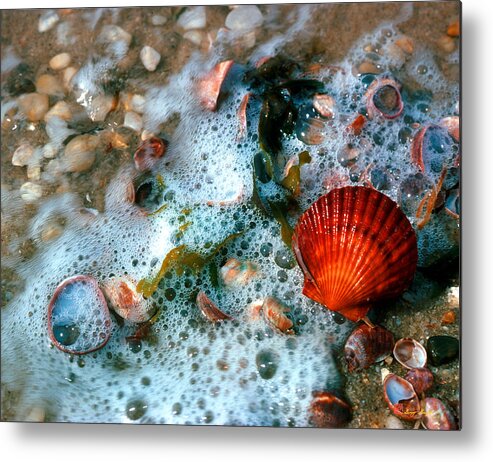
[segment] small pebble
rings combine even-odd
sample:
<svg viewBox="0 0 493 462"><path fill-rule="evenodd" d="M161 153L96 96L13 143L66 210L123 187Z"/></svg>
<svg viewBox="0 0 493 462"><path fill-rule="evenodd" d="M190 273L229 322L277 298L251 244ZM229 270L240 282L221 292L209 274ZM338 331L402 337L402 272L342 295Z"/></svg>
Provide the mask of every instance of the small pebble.
<svg viewBox="0 0 493 462"><path fill-rule="evenodd" d="M115 103L115 98L110 95L105 95L101 94L94 97L89 103L86 108L86 111L88 115L93 122L101 122L105 120L109 112L114 109Z"/></svg>
<svg viewBox="0 0 493 462"><path fill-rule="evenodd" d="M57 150L53 144L49 143L47 143L43 148L42 153L43 151L43 157L46 159L52 159L56 157L57 151Z"/></svg>
<svg viewBox="0 0 493 462"><path fill-rule="evenodd" d="M146 100L144 96L136 94L135 96L134 94L131 100L131 106L132 110L136 112L141 114L144 113Z"/></svg>
<svg viewBox="0 0 493 462"><path fill-rule="evenodd" d="M192 30L184 33L183 37L187 40L188 40L198 46L200 46L203 40L203 32L198 30Z"/></svg>
<svg viewBox="0 0 493 462"><path fill-rule="evenodd" d="M15 150L12 159L12 163L14 166L18 166L22 167L27 165L32 157L33 153L34 153L34 149L31 145L27 143L23 143Z"/></svg>
<svg viewBox="0 0 493 462"><path fill-rule="evenodd" d="M45 114L44 119L46 123L53 117L58 117L63 120L67 121L72 118L72 113L69 105L64 101L59 101Z"/></svg>
<svg viewBox="0 0 493 462"><path fill-rule="evenodd" d="M456 313L454 310L450 310L446 312L445 312L443 316L442 315L441 324L443 325L447 325L454 324L456 320Z"/></svg>
<svg viewBox="0 0 493 462"><path fill-rule="evenodd" d="M374 64L370 62L366 61L366 62L361 63L359 67L358 68L358 72L361 74L380 74L381 70Z"/></svg>
<svg viewBox="0 0 493 462"><path fill-rule="evenodd" d="M160 61L161 57L159 53L153 48L149 46L144 46L140 53L140 58L144 66L148 71L153 72L157 67Z"/></svg>
<svg viewBox="0 0 493 462"><path fill-rule="evenodd" d="M185 30L198 29L203 29L206 25L206 11L204 6L197 6L195 7L189 7L179 18L177 22L179 26Z"/></svg>
<svg viewBox="0 0 493 462"><path fill-rule="evenodd" d="M395 44L402 50L406 53L411 55L414 51L414 42L410 37L404 36L395 41Z"/></svg>
<svg viewBox="0 0 493 462"><path fill-rule="evenodd" d="M65 88L70 89L71 85L70 86L71 81L74 76L78 71L79 70L74 67L69 67L65 69L64 68L63 77L63 83L65 87Z"/></svg>
<svg viewBox="0 0 493 462"><path fill-rule="evenodd" d="M455 44L454 40L450 36L444 35L437 41L437 45L445 52L450 53L455 50Z"/></svg>
<svg viewBox="0 0 493 462"><path fill-rule="evenodd" d="M52 96L63 96L64 92L62 85L56 77L52 75L48 74L44 74L39 76L35 83L36 87L38 93L46 94Z"/></svg>
<svg viewBox="0 0 493 462"><path fill-rule="evenodd" d="M41 174L41 170L40 166L36 165L28 165L27 168L27 178L30 180L36 181L40 180Z"/></svg>
<svg viewBox="0 0 493 462"><path fill-rule="evenodd" d="M164 25L167 21L167 19L165 16L159 15L153 15L151 19L151 21L152 25L156 26L160 26Z"/></svg>
<svg viewBox="0 0 493 462"><path fill-rule="evenodd" d="M44 408L38 407L36 406L31 409L29 413L26 417L25 420L28 422L36 422L41 423L45 421L45 412Z"/></svg>
<svg viewBox="0 0 493 462"><path fill-rule="evenodd" d="M460 34L460 23L458 20L448 26L447 33L450 37L458 37Z"/></svg>
<svg viewBox="0 0 493 462"><path fill-rule="evenodd" d="M47 11L41 15L39 19L38 27L38 31L41 33L45 32L49 30L59 21L59 17L57 13L54 11Z"/></svg>
<svg viewBox="0 0 493 462"><path fill-rule="evenodd" d="M64 69L69 65L71 61L71 57L69 53L60 53L52 58L49 62L49 66L54 70L60 70Z"/></svg>
<svg viewBox="0 0 493 462"><path fill-rule="evenodd" d="M395 416L388 416L385 422L385 428L390 429L404 429L404 424Z"/></svg>
<svg viewBox="0 0 493 462"><path fill-rule="evenodd" d="M20 96L18 100L20 110L30 121L35 122L41 120L49 109L49 100L47 94L32 93L28 93Z"/></svg>
<svg viewBox="0 0 493 462"><path fill-rule="evenodd" d="M248 31L256 28L262 25L263 21L263 16L258 7L253 5L242 5L232 10L226 18L225 24L227 28L236 31Z"/></svg>
<svg viewBox="0 0 493 462"><path fill-rule="evenodd" d="M96 157L95 150L99 143L98 137L93 135L85 134L77 136L70 141L65 148L63 160L64 164L64 170L68 172L82 172L90 169L94 162Z"/></svg>
<svg viewBox="0 0 493 462"><path fill-rule="evenodd" d="M106 43L112 43L120 41L124 42L128 47L130 44L132 39L132 35L127 32L120 27L115 25L105 25L102 30L98 38L99 41Z"/></svg>
<svg viewBox="0 0 493 462"><path fill-rule="evenodd" d="M143 120L142 122L142 117L138 114L134 112L130 111L125 114L124 122L124 126L132 129L136 131L136 132L140 132L142 130Z"/></svg>
<svg viewBox="0 0 493 462"><path fill-rule="evenodd" d="M30 182L26 182L20 187L20 191L21 197L25 202L32 203L36 201L41 198L42 194L42 187L38 184Z"/></svg>

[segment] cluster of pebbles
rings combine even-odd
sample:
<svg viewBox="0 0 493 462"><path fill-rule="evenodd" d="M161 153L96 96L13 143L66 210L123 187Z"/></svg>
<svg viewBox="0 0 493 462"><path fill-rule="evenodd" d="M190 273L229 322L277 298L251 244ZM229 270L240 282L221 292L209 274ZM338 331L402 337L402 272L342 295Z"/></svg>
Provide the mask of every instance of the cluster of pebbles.
<svg viewBox="0 0 493 462"><path fill-rule="evenodd" d="M301 426L311 425L308 409L314 392L344 389L353 411L352 427L395 427L382 395L380 369L389 366L389 358L362 372L340 376L336 356L352 326L301 295L302 275L280 237L277 222L250 208L252 160L258 150L258 109L252 107L245 140L238 142L237 109L248 88L240 79L244 69L233 69L215 114L201 109L193 84L218 62L233 55L243 57L240 66L280 52L289 53L296 39L321 41L307 26L317 7L242 6L211 9L206 7L164 8L145 14L149 34L137 33L125 25L125 10L56 10L29 13L37 40L50 37L57 49L40 61L29 60L15 44L2 48L2 223L4 264L12 273L12 280L28 281L24 285L3 283L2 344L4 415L19 420L90 421ZM307 181L299 201L304 209L332 186L363 182L354 174L373 162L383 171L390 165L393 181L380 187L397 202L401 197L401 179L417 174L408 156L412 137L418 127L458 112L458 83L453 77L443 78L458 62L457 37L439 40L442 68L427 49L388 22L356 40L347 57L318 72L335 104L333 126L321 126L315 141L305 138L305 128L300 128L298 139L285 139L286 158L297 157L302 150L309 150L313 162L300 170ZM102 286L116 276L128 276L137 281L155 276L166 255L180 244L207 252L236 232L242 235L218 250L205 274L165 274L152 298L160 313L148 338L138 339L138 326L112 314L111 339L102 349L81 357L56 349L48 336L47 307L55 289L66 278L80 274L92 275ZM381 322L397 336L426 340L429 336L446 333L458 337L458 306L448 300L443 283L420 271L410 291L388 309ZM376 77L393 71L405 84L405 114L397 124L368 122L369 133L362 142L349 145L345 137L337 136L360 109L358 97ZM134 170L132 156L140 142L162 135L170 146L152 181L159 183L168 208L154 208L144 217L128 199L128 182L142 180ZM419 262L433 273L436 255L457 256L458 223L442 215L422 233ZM281 335L261 318L252 316L252 306L273 296L292 314L294 335ZM457 360L444 368L434 368L439 398L458 401ZM194 303L197 289L209 295L233 321L212 325L206 322ZM223 271L233 257L252 278L229 283ZM408 209L414 212L419 201L413 197ZM413 16L405 8L398 21ZM222 206L233 197L231 207Z"/></svg>

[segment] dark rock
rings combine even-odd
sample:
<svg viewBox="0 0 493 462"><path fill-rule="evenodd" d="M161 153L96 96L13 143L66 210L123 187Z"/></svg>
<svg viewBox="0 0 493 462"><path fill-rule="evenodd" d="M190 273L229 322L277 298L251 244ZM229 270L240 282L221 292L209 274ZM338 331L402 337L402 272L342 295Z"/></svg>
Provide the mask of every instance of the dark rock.
<svg viewBox="0 0 493 462"><path fill-rule="evenodd" d="M6 82L5 88L8 93L12 96L18 96L25 93L32 93L36 91L35 85L32 79L34 76L31 69L28 65L24 63L20 63L16 68L12 70Z"/></svg>
<svg viewBox="0 0 493 462"><path fill-rule="evenodd" d="M456 338L448 336L433 336L428 339L426 347L430 363L435 366L438 366L449 363L459 357L459 340Z"/></svg>

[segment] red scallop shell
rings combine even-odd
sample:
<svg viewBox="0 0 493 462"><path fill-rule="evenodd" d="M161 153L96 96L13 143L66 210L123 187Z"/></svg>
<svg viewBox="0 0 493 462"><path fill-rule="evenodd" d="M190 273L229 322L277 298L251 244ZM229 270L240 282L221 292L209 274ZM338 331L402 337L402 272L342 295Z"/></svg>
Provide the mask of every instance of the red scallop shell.
<svg viewBox="0 0 493 462"><path fill-rule="evenodd" d="M304 283L303 294L330 309L338 312L352 321L356 321L364 317L374 302L397 297L409 286L412 281L417 266L417 246L415 233L409 221L396 203L383 194L371 188L355 186L349 186L333 190L320 198L302 215L294 231L292 245L297 261L304 273Z"/></svg>

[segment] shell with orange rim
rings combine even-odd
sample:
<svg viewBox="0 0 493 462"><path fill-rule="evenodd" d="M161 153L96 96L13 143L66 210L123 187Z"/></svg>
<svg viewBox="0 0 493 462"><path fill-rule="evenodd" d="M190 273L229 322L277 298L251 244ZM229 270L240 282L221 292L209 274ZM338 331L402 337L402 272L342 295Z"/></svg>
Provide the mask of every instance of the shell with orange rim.
<svg viewBox="0 0 493 462"><path fill-rule="evenodd" d="M365 316L374 303L383 300L395 298L405 291L413 279L417 263L417 245L415 233L409 221L396 203L383 194L371 188L355 186L349 186L333 190L320 198L301 216L294 231L292 245L298 263L304 274L304 283L303 294L333 311L337 311L350 320L357 321Z"/></svg>

